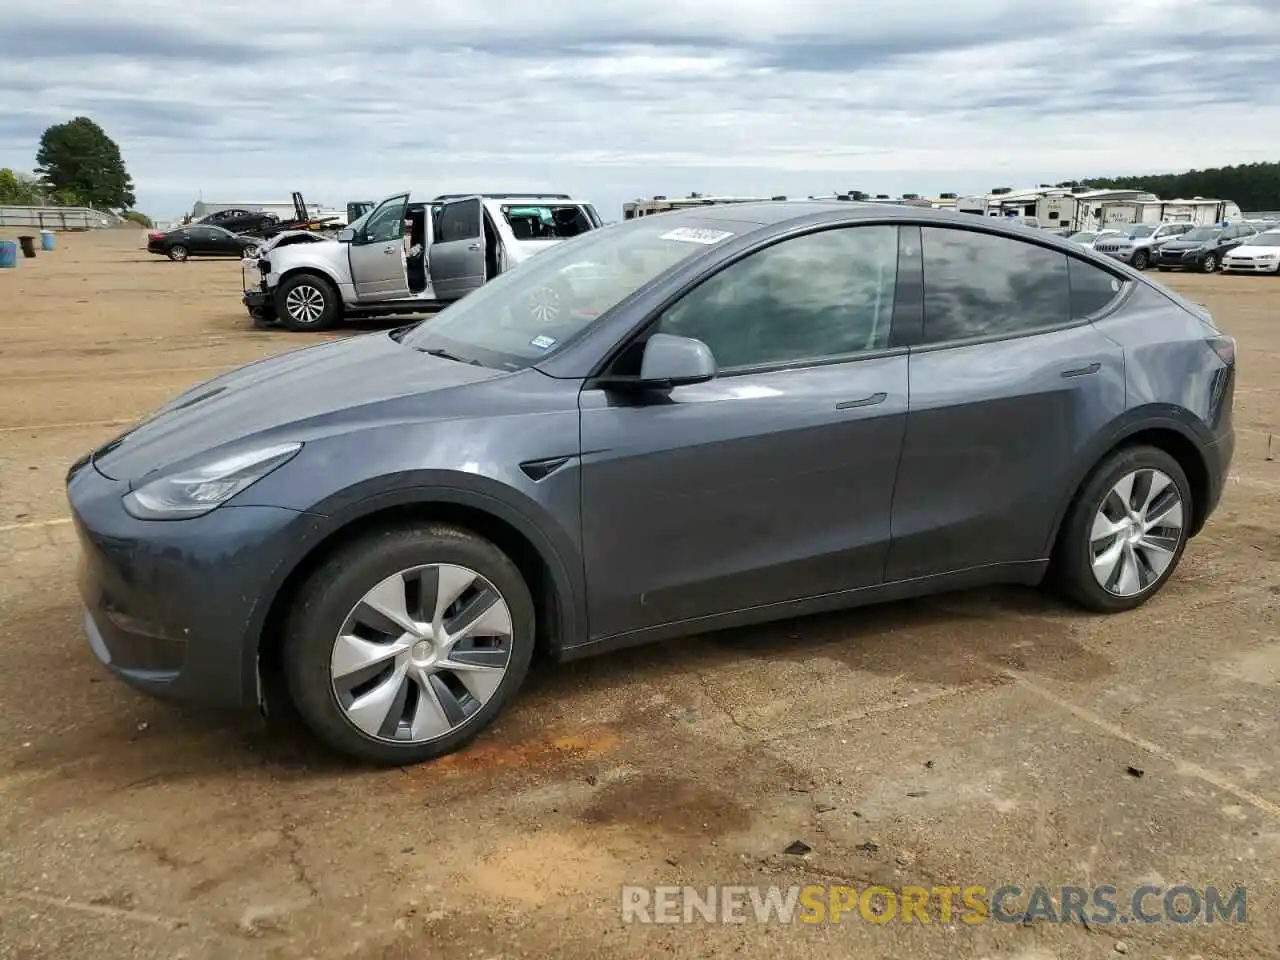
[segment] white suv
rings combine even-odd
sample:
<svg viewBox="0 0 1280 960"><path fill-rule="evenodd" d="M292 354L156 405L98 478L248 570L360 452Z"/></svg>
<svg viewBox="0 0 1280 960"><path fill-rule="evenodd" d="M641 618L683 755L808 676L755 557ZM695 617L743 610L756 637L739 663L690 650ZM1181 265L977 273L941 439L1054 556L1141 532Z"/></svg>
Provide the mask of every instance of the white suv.
<svg viewBox="0 0 1280 960"><path fill-rule="evenodd" d="M346 317L382 314L410 314L437 310L560 240L600 227L602 222L594 207L565 195L525 195L499 194L437 197L430 201L411 202L409 193L387 198L339 233L335 240L278 247L268 251L256 264L257 273L246 269L243 302L258 322L279 322L296 331L330 329Z"/></svg>

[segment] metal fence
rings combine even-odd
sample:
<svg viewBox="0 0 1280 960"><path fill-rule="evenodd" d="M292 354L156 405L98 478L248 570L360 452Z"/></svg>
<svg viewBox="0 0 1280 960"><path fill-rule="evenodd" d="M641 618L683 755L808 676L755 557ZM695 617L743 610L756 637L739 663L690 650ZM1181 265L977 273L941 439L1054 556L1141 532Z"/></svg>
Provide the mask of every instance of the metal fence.
<svg viewBox="0 0 1280 960"><path fill-rule="evenodd" d="M0 206L0 230L25 228L59 230L75 230L98 229L117 225L123 221L117 216L85 207L43 206Z"/></svg>

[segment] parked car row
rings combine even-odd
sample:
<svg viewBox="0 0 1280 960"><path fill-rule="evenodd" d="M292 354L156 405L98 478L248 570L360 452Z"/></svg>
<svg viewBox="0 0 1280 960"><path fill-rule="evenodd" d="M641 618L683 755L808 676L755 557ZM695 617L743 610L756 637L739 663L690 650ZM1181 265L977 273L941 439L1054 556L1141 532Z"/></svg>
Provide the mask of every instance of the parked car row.
<svg viewBox="0 0 1280 960"><path fill-rule="evenodd" d="M1072 240L1142 270L1152 266L1162 271L1176 270L1213 272L1219 269L1255 272L1275 272L1280 267L1271 254L1276 250L1275 239L1278 225L1262 222L1240 222L1200 225L1184 222L1115 226L1093 234L1076 234Z"/></svg>

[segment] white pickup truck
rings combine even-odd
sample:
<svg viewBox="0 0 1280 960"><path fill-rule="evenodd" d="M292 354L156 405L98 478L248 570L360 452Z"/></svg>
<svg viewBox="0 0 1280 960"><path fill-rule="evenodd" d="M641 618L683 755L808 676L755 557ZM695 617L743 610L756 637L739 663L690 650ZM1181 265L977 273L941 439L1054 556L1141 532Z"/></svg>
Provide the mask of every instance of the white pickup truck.
<svg viewBox="0 0 1280 960"><path fill-rule="evenodd" d="M563 239L601 227L602 221L594 207L564 194L534 194L440 195L429 201L411 202L407 192L384 199L331 240L278 246L244 262L244 304L259 324L281 323L291 331L329 330L347 317L410 314L437 310L483 285L488 280Z"/></svg>

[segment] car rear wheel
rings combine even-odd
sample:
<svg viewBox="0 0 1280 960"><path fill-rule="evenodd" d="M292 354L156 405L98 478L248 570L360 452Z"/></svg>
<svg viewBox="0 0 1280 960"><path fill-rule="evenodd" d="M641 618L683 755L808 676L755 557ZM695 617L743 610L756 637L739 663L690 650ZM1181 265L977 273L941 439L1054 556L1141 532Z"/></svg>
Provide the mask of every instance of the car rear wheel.
<svg viewBox="0 0 1280 960"><path fill-rule="evenodd" d="M1136 269L1141 271L1146 269L1150 262L1149 253L1145 249L1136 251L1132 259L1132 266Z"/></svg>
<svg viewBox="0 0 1280 960"><path fill-rule="evenodd" d="M187 248L179 243L170 247L167 254L171 261L180 262L186 261L189 256L189 252Z"/></svg>
<svg viewBox="0 0 1280 960"><path fill-rule="evenodd" d="M328 746L354 759L378 764L405 765L430 760L463 747L484 730L516 693L527 673L535 642L535 613L530 593L516 565L492 543L454 526L424 524L378 531L351 543L316 570L297 594L284 638L284 669L290 697L307 726Z"/></svg>
<svg viewBox="0 0 1280 960"><path fill-rule="evenodd" d="M1202 271L1206 273L1213 273L1217 269L1218 263L1216 256L1212 254L1206 255L1201 264Z"/></svg>
<svg viewBox="0 0 1280 960"><path fill-rule="evenodd" d="M330 330L340 320L340 305L337 292L327 280L311 274L300 274L287 279L279 286L275 299L276 314L288 329L297 332Z"/></svg>
<svg viewBox="0 0 1280 960"><path fill-rule="evenodd" d="M1147 446L1121 448L1099 464L1084 485L1064 522L1054 560L1056 580L1064 593L1081 606L1096 612L1111 613L1134 609L1152 597L1171 576L1181 559L1193 515L1192 493L1184 472L1174 458L1158 448Z"/></svg>

